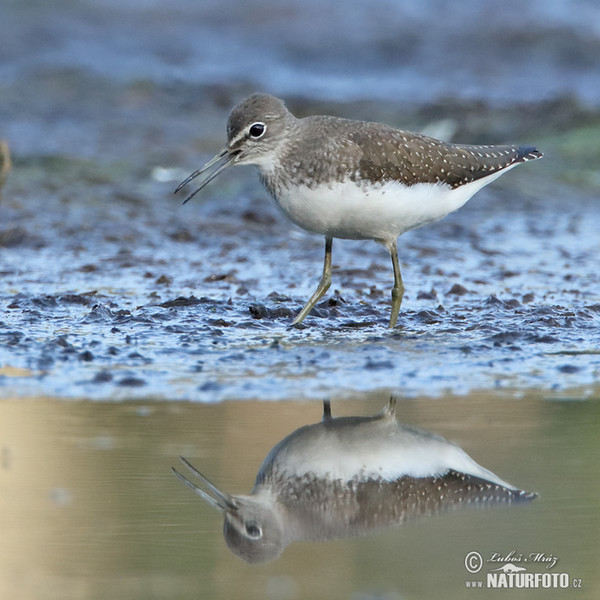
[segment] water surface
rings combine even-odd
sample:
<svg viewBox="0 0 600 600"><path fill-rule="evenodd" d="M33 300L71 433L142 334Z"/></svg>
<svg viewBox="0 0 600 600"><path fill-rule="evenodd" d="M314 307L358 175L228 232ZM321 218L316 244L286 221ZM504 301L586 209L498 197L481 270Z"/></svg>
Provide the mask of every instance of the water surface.
<svg viewBox="0 0 600 600"><path fill-rule="evenodd" d="M464 597L468 575L463 564L467 553L542 552L560 559L553 570L583 579L583 590L560 592L561 597L594 598L598 596L598 484L594 475L598 450L598 395L591 401L563 400L536 394L495 403L488 393L440 399L399 399L398 419L445 436L465 449L473 458L509 482L540 494L531 505L459 512L427 518L371 536L321 543L295 543L276 561L260 566L247 565L228 551L222 536L220 515L185 488L169 470L185 454L213 481L230 493L249 493L259 466L269 449L293 429L320 420L321 402L229 402L213 405L170 403L60 403L44 400L6 400L0 406L3 446L0 476L3 543L0 552L3 574L0 584L3 597L71 600L82 598L399 598ZM374 414L388 402L383 394L332 402L334 415ZM534 593L521 590L468 590L475 597L534 597Z"/></svg>

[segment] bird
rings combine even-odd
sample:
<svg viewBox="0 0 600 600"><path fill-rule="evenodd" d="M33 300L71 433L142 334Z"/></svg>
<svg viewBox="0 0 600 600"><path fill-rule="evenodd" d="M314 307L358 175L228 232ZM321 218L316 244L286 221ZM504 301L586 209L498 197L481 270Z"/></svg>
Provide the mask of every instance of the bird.
<svg viewBox="0 0 600 600"><path fill-rule="evenodd" d="M403 233L439 220L461 207L478 191L518 164L541 158L543 154L532 146L504 145L469 145L449 143L421 134L400 130L384 124L320 115L297 118L287 109L283 100L265 93L253 93L234 107L227 120L227 145L204 165L179 184L175 194L199 176L204 176L196 190L186 198L187 202L230 165L254 165L258 167L261 182L284 214L295 224L306 231L324 236L325 248L323 271L316 290L293 321L293 325L300 325L331 285L333 239L372 240L383 245L391 256L394 279L389 328L396 326L404 292L397 247L398 237Z"/></svg>
<svg viewBox="0 0 600 600"><path fill-rule="evenodd" d="M176 477L224 516L223 532L227 546L236 555L252 565L276 559L289 544L295 541L323 541L350 536L363 535L424 516L431 515L463 506L528 503L538 496L534 493L526 492L508 483L474 461L464 450L440 436L419 428L399 423L396 417L396 399L392 397L383 411L375 416L332 417L329 400L325 402L321 422L301 427L284 438L270 450L259 469L250 495L234 495L224 492L211 482L185 458L180 459L200 483L195 483L171 466Z"/></svg>

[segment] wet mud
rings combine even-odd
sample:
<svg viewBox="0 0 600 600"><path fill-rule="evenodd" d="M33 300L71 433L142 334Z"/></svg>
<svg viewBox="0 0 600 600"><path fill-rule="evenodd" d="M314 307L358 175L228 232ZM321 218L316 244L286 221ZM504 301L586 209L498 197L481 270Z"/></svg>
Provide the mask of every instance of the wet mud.
<svg viewBox="0 0 600 600"><path fill-rule="evenodd" d="M592 389L600 374L600 173L600 105L598 99L597 34L582 25L597 8L581 0L577 9L510 11L490 19L478 3L467 3L429 39L414 40L399 66L398 32L422 22L436 5L428 2L408 18L399 5L380 31L381 17L356 5L334 8L307 39L305 23L316 24L306 3L270 14L267 2L249 22L246 3L234 2L226 20L218 3L208 3L192 11L186 2L165 7L130 0L123 7L82 2L67 15L56 2L45 3L34 19L23 3L6 4L3 23L9 23L0 68L0 133L11 153L3 153L0 208L0 393L4 396L42 395L72 398L115 399L143 397L213 401L236 398L310 398L383 389L407 395L465 393L475 389ZM184 207L173 193L176 184L223 146L227 114L234 103L256 89L283 95L296 115L323 113L384 122L456 141L535 144L546 154L543 160L520 166L475 196L466 206L440 223L401 236L398 247L406 291L397 328L388 330L392 270L386 251L372 242L333 241L333 288L299 329L290 323L315 288L322 268L323 240L296 229L279 214L250 168L231 169ZM488 67L466 69L472 46L454 43L467 24L485 37L478 60ZM529 60L506 59L511 68L492 70L506 47ZM350 75L341 69L350 46L362 57ZM331 42L320 46L333 22L342 22Z"/></svg>
<svg viewBox="0 0 600 600"><path fill-rule="evenodd" d="M398 327L389 331L391 265L386 251L372 242L334 241L332 290L298 329L290 324L315 287L321 272L322 241L291 226L261 190L251 169L225 176L204 194L203 202L182 205L172 194L173 184L147 180L124 193L114 181L66 182L64 189L24 196L19 191L20 181L10 184L3 201L1 354L0 384L5 394L100 398L148 397L209 401L238 398L317 397L386 388L407 395L461 393L484 388L544 388L550 390L594 385L600 370L599 338L600 310L600 217L583 195L567 203L518 191L519 182L536 177L528 165L509 187L494 186L441 223L401 236L399 246L406 292Z"/></svg>

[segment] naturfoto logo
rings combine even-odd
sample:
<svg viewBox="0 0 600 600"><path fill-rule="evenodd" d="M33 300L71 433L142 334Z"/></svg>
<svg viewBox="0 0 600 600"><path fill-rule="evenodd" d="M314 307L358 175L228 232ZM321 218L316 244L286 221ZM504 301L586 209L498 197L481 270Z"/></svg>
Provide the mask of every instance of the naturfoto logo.
<svg viewBox="0 0 600 600"><path fill-rule="evenodd" d="M488 570L484 578L476 580L466 580L465 585L470 588L487 588L496 589L507 588L514 589L551 588L558 589L582 587L582 580L564 572L558 573L548 572L559 563L559 558L552 553L540 552L522 553L512 549L509 553L492 552L485 560L482 554L476 551L469 552L465 558L464 564L467 571L472 574L479 574L487 564ZM533 572L528 569L539 569L543 567L542 572Z"/></svg>

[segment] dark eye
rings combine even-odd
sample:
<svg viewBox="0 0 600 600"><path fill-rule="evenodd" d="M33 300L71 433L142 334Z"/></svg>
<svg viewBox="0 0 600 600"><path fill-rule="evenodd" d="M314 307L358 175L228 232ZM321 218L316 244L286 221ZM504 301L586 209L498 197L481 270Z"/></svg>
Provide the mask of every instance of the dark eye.
<svg viewBox="0 0 600 600"><path fill-rule="evenodd" d="M256 139L260 138L264 134L266 130L266 125L263 123L259 122L252 124L249 130L249 134L252 138Z"/></svg>
<svg viewBox="0 0 600 600"><path fill-rule="evenodd" d="M254 523L247 523L246 526L246 532L250 538L259 538L262 536L262 532L259 526Z"/></svg>

